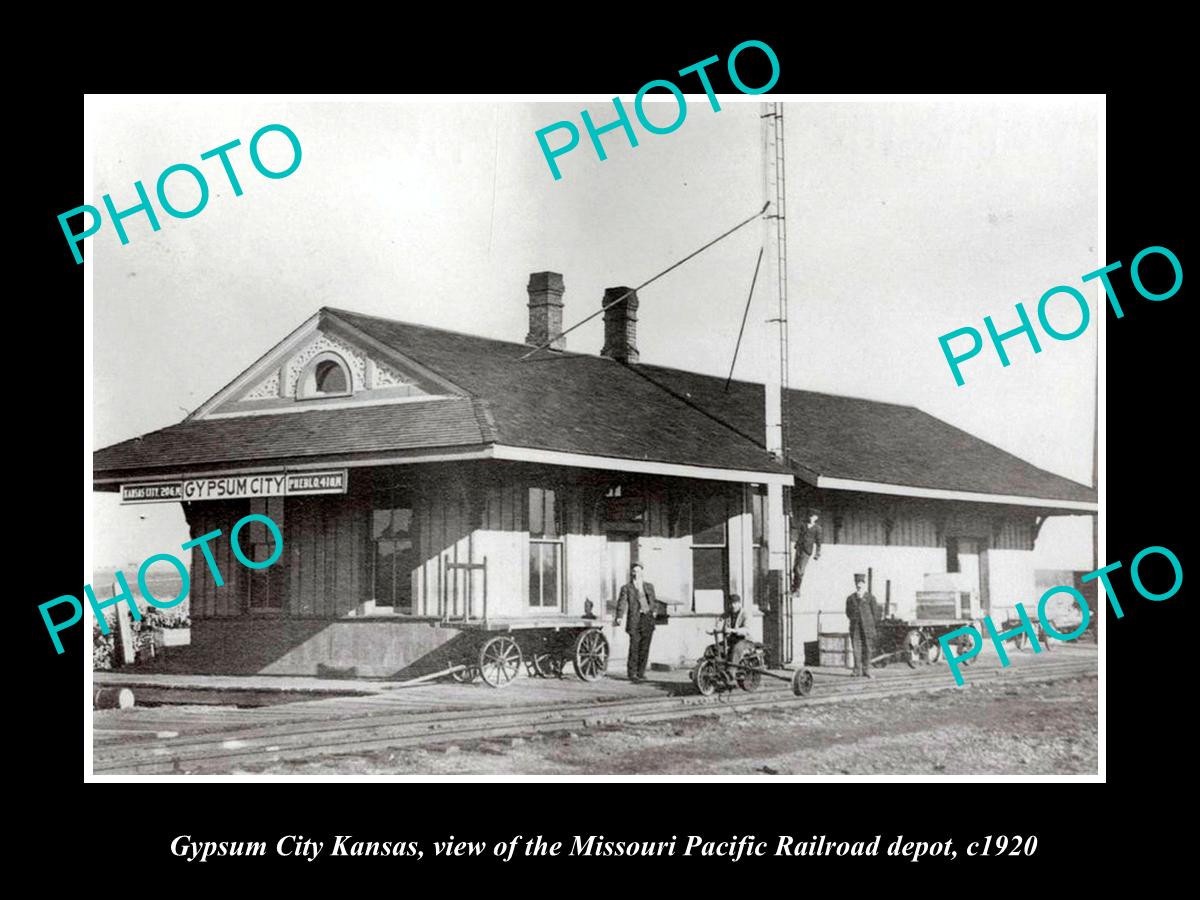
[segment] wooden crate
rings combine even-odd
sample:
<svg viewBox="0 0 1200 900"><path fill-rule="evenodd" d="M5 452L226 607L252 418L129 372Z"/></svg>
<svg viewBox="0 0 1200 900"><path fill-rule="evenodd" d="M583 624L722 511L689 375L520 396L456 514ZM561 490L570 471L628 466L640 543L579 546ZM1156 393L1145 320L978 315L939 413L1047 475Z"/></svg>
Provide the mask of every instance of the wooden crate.
<svg viewBox="0 0 1200 900"><path fill-rule="evenodd" d="M844 668L853 668L854 662L852 643L849 633L821 633L819 637L819 665L823 667Z"/></svg>
<svg viewBox="0 0 1200 900"><path fill-rule="evenodd" d="M959 606L959 593L955 591L917 591L916 596L916 617L918 621L954 620L961 617Z"/></svg>

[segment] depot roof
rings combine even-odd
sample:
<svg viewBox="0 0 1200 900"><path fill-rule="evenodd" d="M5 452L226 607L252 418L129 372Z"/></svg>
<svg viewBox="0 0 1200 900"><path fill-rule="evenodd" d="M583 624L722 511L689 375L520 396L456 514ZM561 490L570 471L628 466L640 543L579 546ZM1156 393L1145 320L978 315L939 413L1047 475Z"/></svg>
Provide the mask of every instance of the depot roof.
<svg viewBox="0 0 1200 900"><path fill-rule="evenodd" d="M1094 510L1094 490L1043 470L915 408L809 391L790 391L787 398L789 465L777 464L763 446L763 385L735 380L725 392L722 378L650 365L629 365L601 356L545 350L524 361L525 345L324 307L318 320L413 360L451 386L453 396L417 402L307 410L284 415L247 415L231 418L195 416L162 430L95 451L94 466L96 481L300 460L335 462L386 456L396 460L450 450L569 464L572 458L597 458L780 476L785 472L819 487L931 496L954 493L1042 506Z"/></svg>

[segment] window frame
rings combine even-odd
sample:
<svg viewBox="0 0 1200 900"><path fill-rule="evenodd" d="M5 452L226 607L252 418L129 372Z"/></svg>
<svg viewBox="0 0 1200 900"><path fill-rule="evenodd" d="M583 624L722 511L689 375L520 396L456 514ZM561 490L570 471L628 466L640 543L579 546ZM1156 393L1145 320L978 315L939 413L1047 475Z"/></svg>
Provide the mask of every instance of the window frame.
<svg viewBox="0 0 1200 900"><path fill-rule="evenodd" d="M761 609L766 607L767 598L767 587L769 575L769 543L767 531L768 523L768 489L766 485L754 483L746 486L746 510L751 520L751 535L750 539L752 590L754 604ZM790 541L784 541L784 545L790 549ZM747 608L745 596L743 602L743 609Z"/></svg>
<svg viewBox="0 0 1200 900"><path fill-rule="evenodd" d="M406 535L410 553L417 554L419 545L417 531L419 517L411 484L402 478L377 481L372 485L368 536L370 544L370 563L369 586L373 614L401 618L419 618L418 598L412 586L412 569L408 570L406 576L409 611L402 610L398 602L397 586L406 583L397 579L396 561L405 551L396 548L405 541L394 537L385 538L375 537L376 513L386 511L394 517L397 510L408 510L410 518ZM378 591L379 557L379 546L382 542L392 544L391 603L381 604ZM391 505L381 506L379 498L386 494ZM395 523L393 518L388 527Z"/></svg>
<svg viewBox="0 0 1200 900"><path fill-rule="evenodd" d="M243 594L246 613L257 616L282 616L286 606L283 588L278 576L274 574L280 569L275 563L262 569L243 567L246 573ZM274 536L264 522L250 521L239 535L239 543L243 548L243 553L254 562L260 562L270 557L274 550ZM274 521L282 536L285 532L285 496L269 496L248 499L248 514L265 515ZM256 601L260 591L265 594L266 600L276 602L260 605ZM265 554L260 558L258 551L260 547L265 548ZM251 538L247 547L245 543L247 536Z"/></svg>
<svg viewBox="0 0 1200 900"><path fill-rule="evenodd" d="M298 401L348 397L353 395L355 388L353 372L348 362L341 354L331 351L322 351L305 365L297 382L296 397ZM316 389L316 370L323 363L333 363L341 367L347 388L343 391L335 392L323 392Z"/></svg>
<svg viewBox="0 0 1200 900"><path fill-rule="evenodd" d="M530 484L525 493L526 530L528 537L527 561L529 581L525 595L526 610L542 613L551 612L562 613L565 608L566 579L564 562L565 556L565 513L563 501L564 493L562 486L557 484ZM544 556L548 547L554 555L557 602L553 605L532 603L532 596L534 588L533 573L534 553L537 552L538 594L540 599L545 599ZM545 531L547 492L553 497L552 532ZM535 506L541 506L539 520L542 526L539 531L534 530L534 518L532 513Z"/></svg>
<svg viewBox="0 0 1200 900"><path fill-rule="evenodd" d="M335 360L326 359L318 361L314 369L314 393L324 396L349 393L349 374L344 366ZM327 388L322 384L335 372L339 374L343 386L337 389Z"/></svg>
<svg viewBox="0 0 1200 900"><path fill-rule="evenodd" d="M692 585L691 598L691 612L697 612L696 595L696 550L707 551L720 550L722 584L720 590L728 593L730 572L729 557L729 524L731 499L728 495L723 492L720 496L724 505L724 516L721 523L722 539L720 543L696 542L696 522L695 507L697 498L693 496L688 499L687 507L688 513L688 527ZM704 590L716 590L716 588L700 588ZM711 494L703 498L706 502Z"/></svg>

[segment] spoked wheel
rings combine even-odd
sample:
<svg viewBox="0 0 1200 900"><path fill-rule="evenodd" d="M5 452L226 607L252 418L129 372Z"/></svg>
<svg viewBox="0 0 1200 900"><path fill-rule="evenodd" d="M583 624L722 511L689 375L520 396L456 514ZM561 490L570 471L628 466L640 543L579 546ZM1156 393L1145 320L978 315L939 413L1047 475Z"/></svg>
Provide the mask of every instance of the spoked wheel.
<svg viewBox="0 0 1200 900"><path fill-rule="evenodd" d="M923 661L921 657L921 651L923 643L921 632L917 629L911 629L906 633L903 643L903 657L905 661L910 668L915 668L917 664Z"/></svg>
<svg viewBox="0 0 1200 900"><path fill-rule="evenodd" d="M751 668L738 668L735 678L739 687L748 692L756 690L761 685L762 679L762 674L760 670L764 664L764 659L755 653L744 656L740 664Z"/></svg>
<svg viewBox="0 0 1200 900"><path fill-rule="evenodd" d="M797 696L806 696L811 692L813 685L813 675L808 669L799 669L794 673L792 681L792 687L793 693Z"/></svg>
<svg viewBox="0 0 1200 900"><path fill-rule="evenodd" d="M705 696L711 696L716 693L721 683L721 678L716 663L710 659L703 659L697 665L692 674L692 678L701 694Z"/></svg>
<svg viewBox="0 0 1200 900"><path fill-rule="evenodd" d="M463 684L472 682L479 676L480 671L477 665L470 664L455 671L450 675L451 679L457 683Z"/></svg>
<svg viewBox="0 0 1200 900"><path fill-rule="evenodd" d="M508 635L498 635L485 642L481 648L479 656L479 670L484 681L490 686L496 688L504 687L515 679L519 673L522 661L521 651L516 641Z"/></svg>
<svg viewBox="0 0 1200 900"><path fill-rule="evenodd" d="M548 678L552 677L559 678L563 677L563 667L564 661L560 655L541 650L533 655L531 662L533 674L539 677Z"/></svg>
<svg viewBox="0 0 1200 900"><path fill-rule="evenodd" d="M575 641L573 660L573 666L576 676L585 681L597 681L605 676L609 657L609 643L603 633L597 629L589 629L582 632Z"/></svg>

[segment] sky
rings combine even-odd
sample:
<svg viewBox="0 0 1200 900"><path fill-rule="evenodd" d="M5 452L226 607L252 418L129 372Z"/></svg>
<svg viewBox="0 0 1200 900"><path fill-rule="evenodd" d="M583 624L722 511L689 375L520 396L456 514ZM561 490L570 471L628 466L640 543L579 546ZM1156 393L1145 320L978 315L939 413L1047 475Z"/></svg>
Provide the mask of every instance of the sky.
<svg viewBox="0 0 1200 900"><path fill-rule="evenodd" d="M136 205L136 179L152 194L160 171L185 162L205 172L211 192L206 208L190 219L161 218L157 233L140 213L124 220L130 242L122 247L110 222L86 242L94 279L94 441L97 448L179 422L323 305L515 341L526 335L528 273L552 269L565 277L564 323L572 324L599 308L605 287L639 284L762 208L759 103L722 95L717 113L703 95L689 96L685 122L672 134L652 135L635 123L637 148L618 129L603 136L608 159L599 161L580 122L581 108L599 125L615 117L611 101L461 103L451 98L361 102L301 102L235 98L88 98L95 206L109 192L118 210ZM914 405L1050 471L1091 484L1097 291L1080 278L1108 261L1098 258L1098 100L893 102L786 102L785 114L791 386ZM727 374L763 231L756 221L640 292L638 346L643 362ZM1059 284L1075 286L1090 300L1093 324L1075 341L1042 340L1040 355L1021 337L1005 343L1012 363L1003 368L989 347L963 367L966 385L956 387L937 337L991 315L1001 331L1017 326L1017 301L1034 317L1040 295ZM176 548L188 535L178 504L120 507L113 493L94 495L96 565L127 563ZM1038 567L1092 568L1090 518L1063 517L1047 522L1037 544ZM302 144L302 162L293 174L273 181L258 174L247 155L251 135L272 122L289 126ZM768 310L756 292L736 376L762 380ZM553 179L534 134L560 119L573 121L583 133L579 147L558 159L563 178ZM229 153L244 193L235 197L218 163L199 154L238 138L242 145ZM570 350L599 353L604 329L599 317L567 336ZM287 139L273 132L259 146L265 166L279 171L292 160ZM184 174L168 181L168 198L180 209L193 207L199 192ZM1069 332L1079 313L1065 302L1050 309L1051 324ZM676 112L673 103L647 105L651 122L668 123Z"/></svg>

